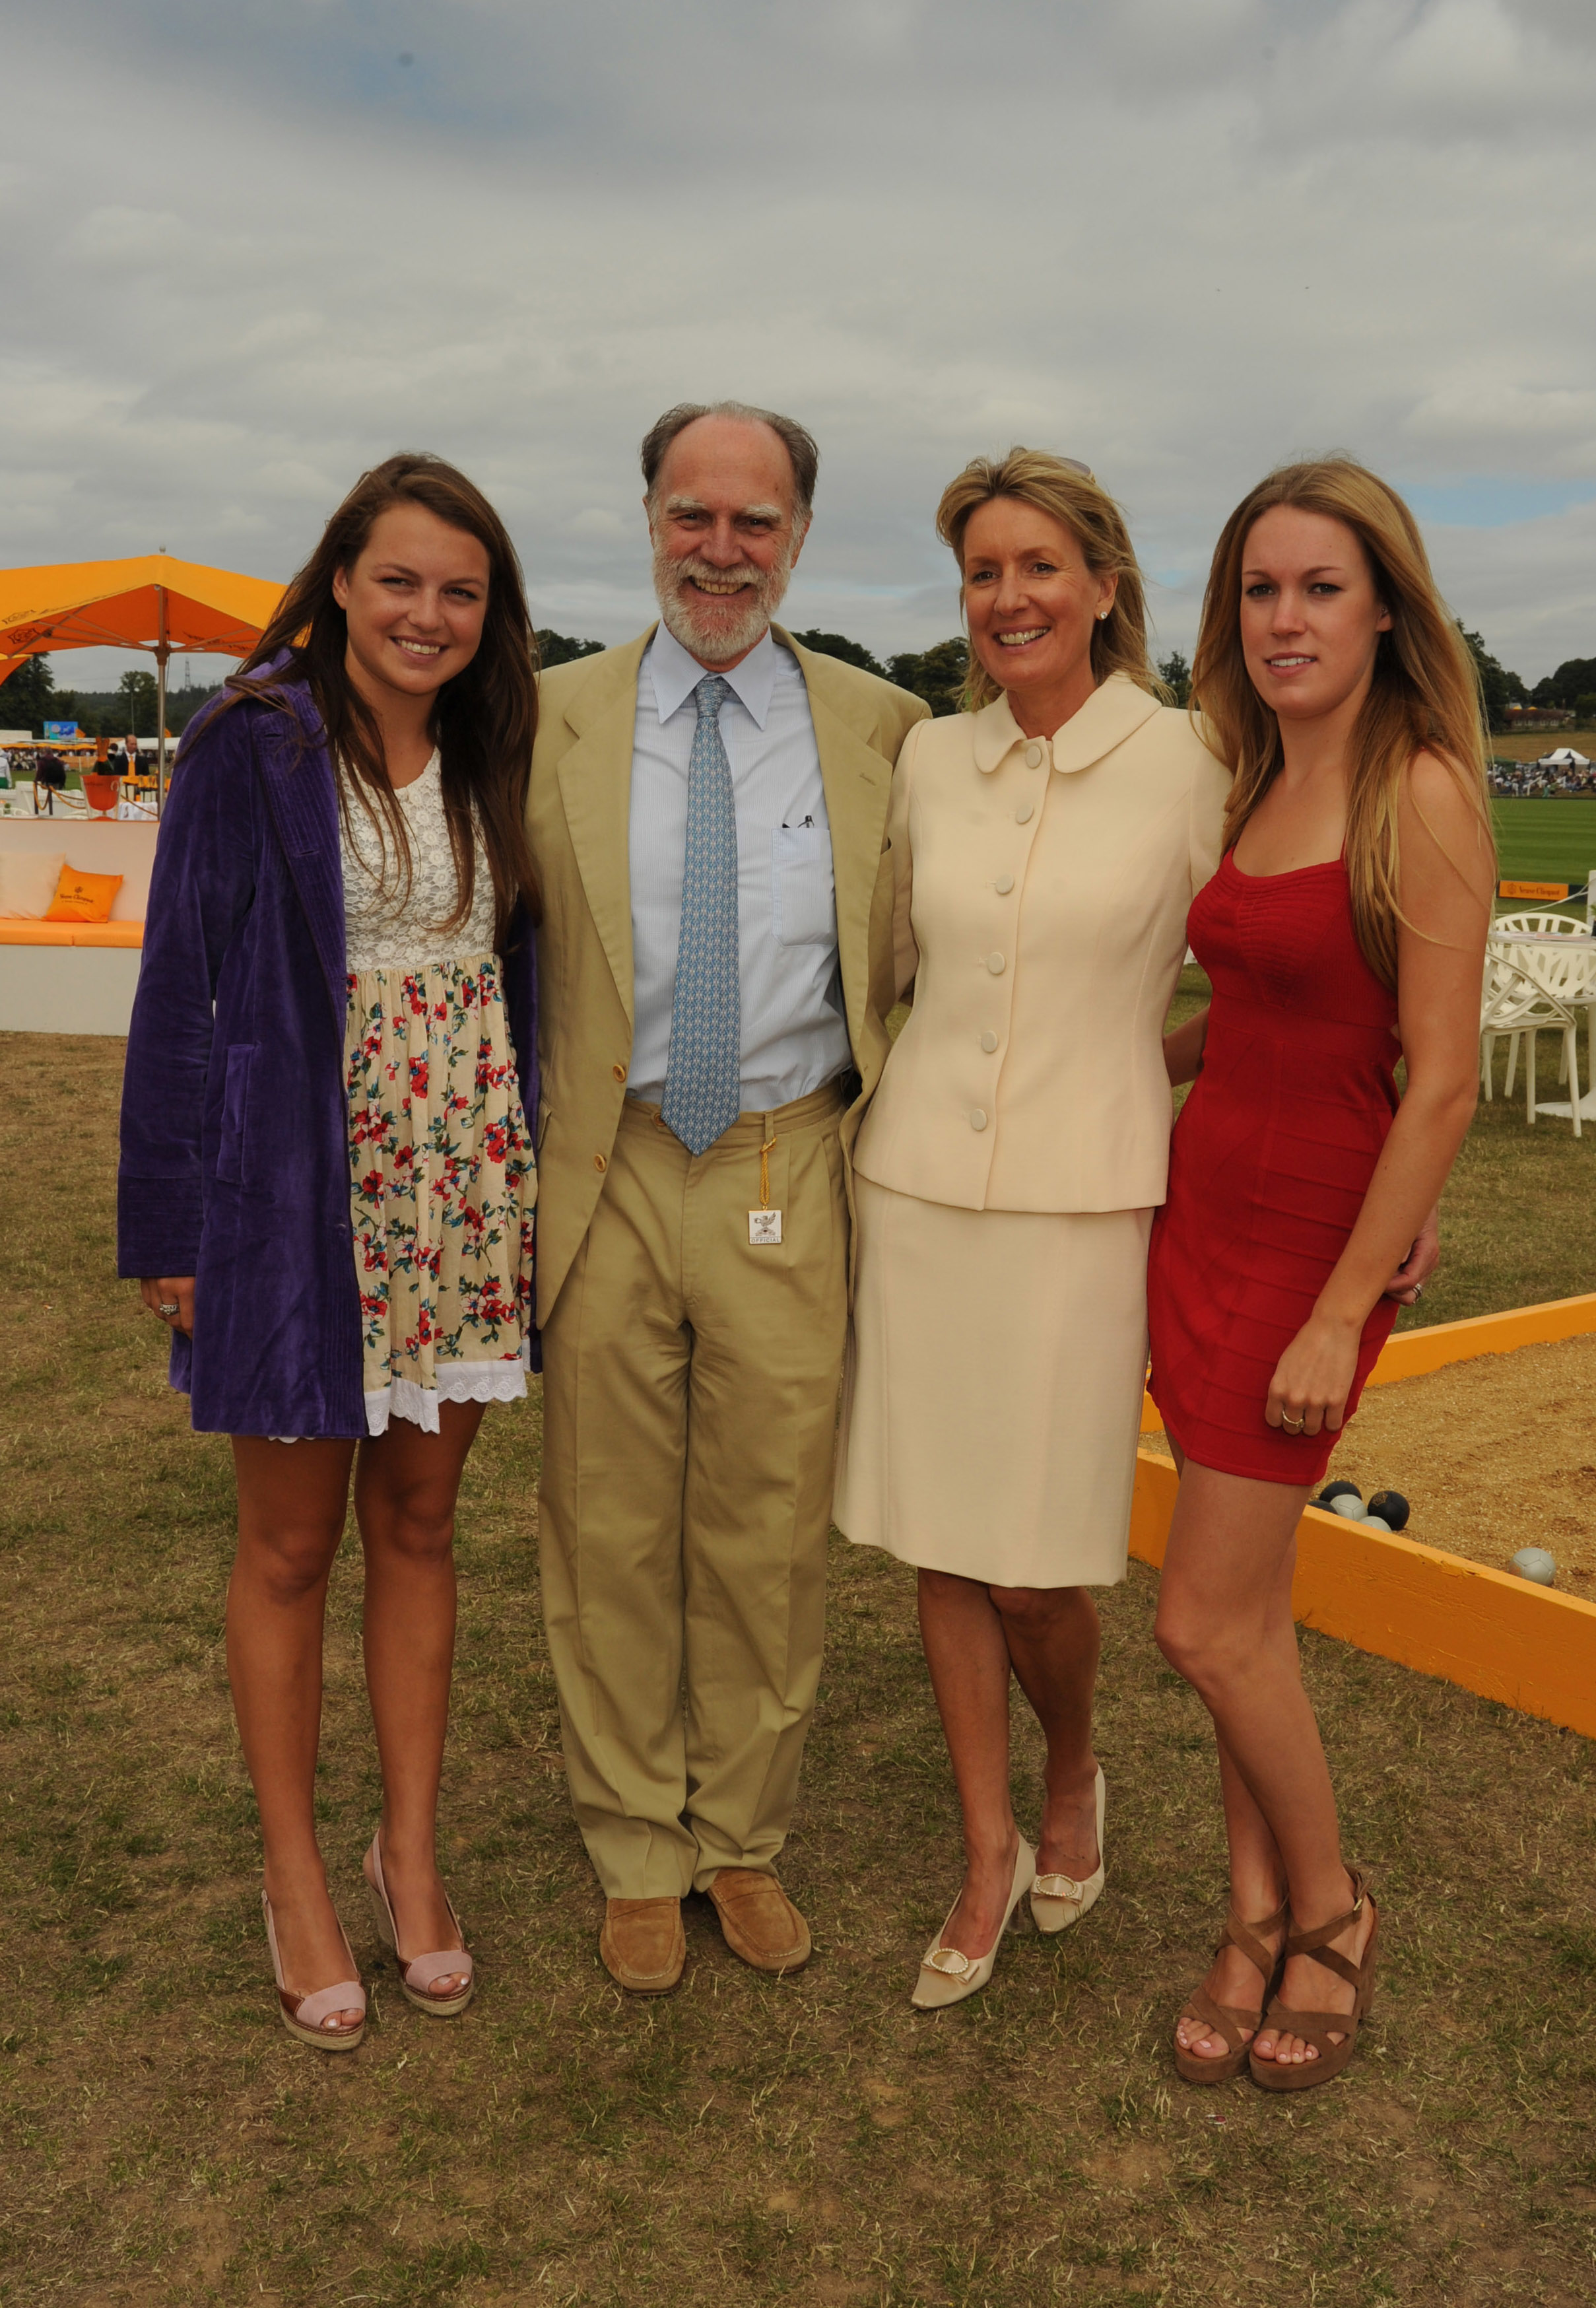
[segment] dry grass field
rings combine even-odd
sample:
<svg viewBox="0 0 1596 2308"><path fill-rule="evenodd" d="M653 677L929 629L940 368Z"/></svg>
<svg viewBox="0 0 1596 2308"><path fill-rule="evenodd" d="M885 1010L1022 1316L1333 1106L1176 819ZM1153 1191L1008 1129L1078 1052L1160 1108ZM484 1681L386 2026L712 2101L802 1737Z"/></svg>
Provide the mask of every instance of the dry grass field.
<svg viewBox="0 0 1596 2308"><path fill-rule="evenodd" d="M1488 741L1489 753L1495 759L1522 762L1537 761L1553 750L1566 746L1596 758L1596 731L1582 726L1559 729L1542 729L1514 735L1492 735Z"/></svg>
<svg viewBox="0 0 1596 2308"><path fill-rule="evenodd" d="M110 1275L116 1045L0 1038L0 1145L13 1198L0 1253L0 1535L7 1641L0 1703L0 2101L5 2129L0 2296L8 2308L151 2308L258 2301L480 2308L1017 2308L1065 2302L1332 2308L1587 2303L1596 2293L1596 1755L1585 1742L1319 1638L1303 1642L1356 1856L1373 1866L1386 1912L1385 1969L1363 2054L1342 2082L1294 2101L1181 2087L1164 2045L1223 1909L1220 1832L1206 1717L1150 1644L1154 1576L1139 1567L1107 1598L1100 1743L1110 1787L1107 1896L1060 1944L1017 1934L987 1994L935 2019L907 2007L915 1956L949 1902L960 1862L952 1794L915 1638L911 1574L837 1541L827 1671L786 1879L814 1924L817 1959L800 1978L773 1984L737 1964L696 1902L683 1992L653 2006L619 1997L596 1959L599 1901L565 1802L534 1570L537 1408L490 1416L461 1500L461 1646L442 1830L448 1873L482 1967L483 1991L461 2022L431 2023L400 2001L355 1891L378 1796L358 1664L358 1559L347 1548L334 1584L321 1812L332 1877L374 2001L365 2047L339 2062L295 2047L278 2025L259 1920L256 1828L230 1722L220 1641L231 1497L225 1444L188 1434L153 1325ZM1425 1307L1436 1318L1591 1286L1596 1148L1495 1107L1472 1140L1448 1213L1448 1270ZM1015 1781L1021 1818L1034 1826L1039 1747L1022 1708Z"/></svg>

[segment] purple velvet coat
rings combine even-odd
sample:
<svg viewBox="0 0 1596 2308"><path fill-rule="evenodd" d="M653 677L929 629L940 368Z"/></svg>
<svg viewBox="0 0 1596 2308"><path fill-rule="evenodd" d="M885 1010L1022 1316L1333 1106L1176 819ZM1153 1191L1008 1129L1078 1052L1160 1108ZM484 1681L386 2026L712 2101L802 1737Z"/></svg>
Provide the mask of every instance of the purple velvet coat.
<svg viewBox="0 0 1596 2308"><path fill-rule="evenodd" d="M124 1277L195 1277L193 1339L172 1334L170 1383L191 1394L193 1427L227 1433L356 1438L365 1435L360 1311L353 1249L343 1051L347 997L343 889L335 775L319 716L304 685L284 688L290 713L253 702L203 709L185 735L159 840L126 1063L121 1124L118 1272ZM518 909L502 954L504 996L527 1113L536 1115L535 952L529 926Z"/></svg>

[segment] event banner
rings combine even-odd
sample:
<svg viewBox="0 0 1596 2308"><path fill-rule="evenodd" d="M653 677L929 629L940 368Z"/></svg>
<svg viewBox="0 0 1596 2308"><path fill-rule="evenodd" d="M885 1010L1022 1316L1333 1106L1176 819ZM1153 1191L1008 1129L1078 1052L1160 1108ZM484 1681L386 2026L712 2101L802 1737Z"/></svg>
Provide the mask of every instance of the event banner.
<svg viewBox="0 0 1596 2308"><path fill-rule="evenodd" d="M79 733L79 725L74 721L46 720L42 726L43 740L65 740L76 737Z"/></svg>

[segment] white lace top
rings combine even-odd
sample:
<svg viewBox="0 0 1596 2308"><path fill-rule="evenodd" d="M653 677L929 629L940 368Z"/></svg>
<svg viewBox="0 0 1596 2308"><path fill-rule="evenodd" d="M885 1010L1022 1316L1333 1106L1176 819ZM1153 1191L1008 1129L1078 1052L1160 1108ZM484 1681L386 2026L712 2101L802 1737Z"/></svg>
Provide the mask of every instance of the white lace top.
<svg viewBox="0 0 1596 2308"><path fill-rule="evenodd" d="M411 874L408 893L402 890L393 860L388 859L388 888L382 887L386 840L380 824L373 827L357 798L353 801L340 839L346 909L346 967L352 971L427 965L493 951L494 901L493 883L481 839L477 838L473 904L468 918L448 934L439 926L453 914L457 900L456 867L442 796L441 755L435 749L420 778L397 791L411 848Z"/></svg>

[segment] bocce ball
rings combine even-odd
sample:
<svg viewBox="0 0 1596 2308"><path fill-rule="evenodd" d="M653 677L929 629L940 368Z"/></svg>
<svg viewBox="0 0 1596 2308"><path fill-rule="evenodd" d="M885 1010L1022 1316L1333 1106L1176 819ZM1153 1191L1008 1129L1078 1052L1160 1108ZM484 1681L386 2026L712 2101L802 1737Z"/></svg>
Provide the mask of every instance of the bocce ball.
<svg viewBox="0 0 1596 2308"><path fill-rule="evenodd" d="M1350 1492L1340 1492L1331 1503L1333 1511L1347 1520L1363 1520L1366 1517L1366 1506L1361 1497L1354 1489Z"/></svg>
<svg viewBox="0 0 1596 2308"><path fill-rule="evenodd" d="M1391 1531L1401 1531L1405 1528L1411 1514L1410 1503L1402 1494L1386 1489L1372 1495L1368 1503L1369 1516L1380 1518Z"/></svg>
<svg viewBox="0 0 1596 2308"><path fill-rule="evenodd" d="M1535 1583L1549 1587L1554 1584L1557 1566L1553 1555L1544 1548L1526 1547L1513 1555L1511 1567L1520 1576Z"/></svg>
<svg viewBox="0 0 1596 2308"><path fill-rule="evenodd" d="M1312 1503L1326 1509L1333 1507L1338 1499L1344 1496L1361 1498L1356 1485L1345 1480L1337 1480L1326 1484Z"/></svg>
<svg viewBox="0 0 1596 2308"><path fill-rule="evenodd" d="M1390 1535L1393 1527L1379 1516L1369 1512L1362 1520L1362 1528Z"/></svg>

